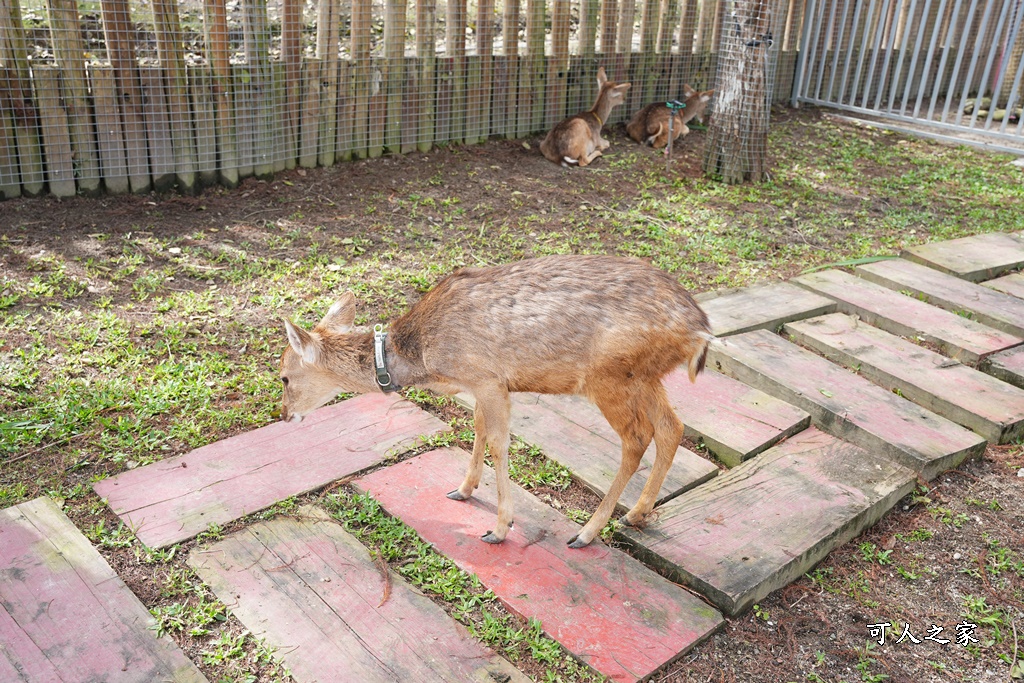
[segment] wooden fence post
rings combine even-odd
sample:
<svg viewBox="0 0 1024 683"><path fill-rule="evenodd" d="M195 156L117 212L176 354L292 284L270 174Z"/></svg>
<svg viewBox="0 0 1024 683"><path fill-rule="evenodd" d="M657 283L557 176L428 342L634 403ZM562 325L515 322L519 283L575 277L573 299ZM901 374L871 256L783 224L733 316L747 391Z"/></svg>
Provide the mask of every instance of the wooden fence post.
<svg viewBox="0 0 1024 683"><path fill-rule="evenodd" d="M125 139L118 105L115 78L113 68L104 66L90 66L89 74L94 105L98 150L104 185L109 194L126 194L130 189L126 159Z"/></svg>
<svg viewBox="0 0 1024 683"><path fill-rule="evenodd" d="M569 0L553 0L552 9L552 53L548 66L544 128L549 129L566 115L567 80L569 64L569 39L570 5Z"/></svg>
<svg viewBox="0 0 1024 683"><path fill-rule="evenodd" d="M519 57L519 44L518 29L520 14L520 5L519 0L505 0L502 26L503 36L504 54L507 64L506 80L507 84L507 95L504 126L504 136L510 139L517 137L518 121L518 111L521 65Z"/></svg>
<svg viewBox="0 0 1024 683"><path fill-rule="evenodd" d="M370 38L372 15L372 0L352 0L351 35L351 49L353 73L353 92L355 96L354 111L354 124L353 147L358 158L366 158L368 154L368 123L370 90L371 86Z"/></svg>
<svg viewBox="0 0 1024 683"><path fill-rule="evenodd" d="M466 138L466 79L467 75L466 62L466 42L467 0L447 0L446 21L446 55L452 59L451 91L450 138L453 142L464 142Z"/></svg>
<svg viewBox="0 0 1024 683"><path fill-rule="evenodd" d="M472 135L467 137L470 142L485 142L490 135L493 103L492 96L493 72L494 65L493 54L493 39L495 27L494 18L494 0L479 0L477 19L477 63L476 67L479 71L479 79L471 90L472 96L470 110L474 123L470 128Z"/></svg>
<svg viewBox="0 0 1024 683"><path fill-rule="evenodd" d="M302 89L301 72L302 55L301 48L302 16L302 0L282 0L282 27L281 60L283 66L284 86L283 101L285 168L295 168L298 153L298 124Z"/></svg>
<svg viewBox="0 0 1024 683"><path fill-rule="evenodd" d="M101 185L99 161L94 139L92 116L85 70L84 45L82 40L76 0L47 0L50 23L50 32L54 55L61 71L60 90L70 129L76 179L79 190L93 197L99 194Z"/></svg>
<svg viewBox="0 0 1024 683"><path fill-rule="evenodd" d="M74 196L76 192L73 163L73 153L67 113L61 101L60 84L60 72L58 68L47 66L33 68L33 81L40 114L40 126L46 161L46 176L51 194L58 197L67 197Z"/></svg>
<svg viewBox="0 0 1024 683"><path fill-rule="evenodd" d="M166 101L168 106L170 130L175 172L180 190L189 194L196 190L196 153L193 136L184 59L184 52L177 6L174 0L155 0L152 5L156 27L158 55L162 72L166 79Z"/></svg>
<svg viewBox="0 0 1024 683"><path fill-rule="evenodd" d="M321 63L321 79L319 150L318 159L321 166L332 166L335 162L336 150L337 112L340 48L340 2L336 0L321 0L318 13L317 56ZM353 36L355 31L355 23L353 22Z"/></svg>
<svg viewBox="0 0 1024 683"><path fill-rule="evenodd" d="M417 82L419 120L416 144L418 149L423 152L430 151L434 139L435 121L436 81L436 53L434 31L436 20L436 0L417 0L416 13L416 54L420 65Z"/></svg>
<svg viewBox="0 0 1024 683"><path fill-rule="evenodd" d="M29 68L27 44L22 22L18 0L0 0L0 22L8 29L0 33L0 54L7 68L4 96L9 103L13 121L13 133L15 137L21 182L21 192L30 197L39 196L45 189L45 179L39 125L39 114L35 102Z"/></svg>
<svg viewBox="0 0 1024 683"><path fill-rule="evenodd" d="M544 124L543 97L545 73L544 43L545 39L545 0L527 0L527 57L520 69L520 89L517 137L524 137L542 129Z"/></svg>
<svg viewBox="0 0 1024 683"><path fill-rule="evenodd" d="M404 67L405 39L407 0L386 0L384 36L384 49L386 64L382 82L387 88L387 111L384 141L386 148L393 153L401 153L402 127L402 111L408 104L404 93L405 80Z"/></svg>
<svg viewBox="0 0 1024 683"><path fill-rule="evenodd" d="M236 187L239 181L238 160L237 151L235 105L233 94L233 81L229 55L225 0L204 0L204 23L207 52L207 60L211 67L212 89L216 107L216 141L219 160L219 177L222 184L230 188Z"/></svg>

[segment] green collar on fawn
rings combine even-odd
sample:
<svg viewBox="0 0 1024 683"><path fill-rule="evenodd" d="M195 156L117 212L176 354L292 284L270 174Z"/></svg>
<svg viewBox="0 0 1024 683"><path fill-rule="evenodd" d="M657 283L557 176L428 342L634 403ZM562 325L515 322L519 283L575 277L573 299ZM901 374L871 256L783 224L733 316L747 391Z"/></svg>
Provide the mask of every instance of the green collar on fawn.
<svg viewBox="0 0 1024 683"><path fill-rule="evenodd" d="M403 387L393 382L387 367L387 360L384 346L387 335L380 323L374 326L374 354L376 381L378 385L384 393L389 393L397 391Z"/></svg>

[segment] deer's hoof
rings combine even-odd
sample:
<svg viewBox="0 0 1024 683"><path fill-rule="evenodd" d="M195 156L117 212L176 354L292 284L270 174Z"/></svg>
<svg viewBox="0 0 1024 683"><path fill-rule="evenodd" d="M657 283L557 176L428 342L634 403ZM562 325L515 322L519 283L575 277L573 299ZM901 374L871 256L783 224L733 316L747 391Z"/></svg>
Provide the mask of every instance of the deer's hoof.
<svg viewBox="0 0 1024 683"><path fill-rule="evenodd" d="M584 541L579 538L579 535L576 535L569 540L567 544L569 548L576 549L584 548L589 545L589 542Z"/></svg>
<svg viewBox="0 0 1024 683"><path fill-rule="evenodd" d="M492 544L498 544L502 543L504 539L499 538L495 535L493 531L489 531L481 537L481 540L487 543Z"/></svg>
<svg viewBox="0 0 1024 683"><path fill-rule="evenodd" d="M458 501L462 501L467 500L469 496L464 495L457 489L446 494L447 498Z"/></svg>

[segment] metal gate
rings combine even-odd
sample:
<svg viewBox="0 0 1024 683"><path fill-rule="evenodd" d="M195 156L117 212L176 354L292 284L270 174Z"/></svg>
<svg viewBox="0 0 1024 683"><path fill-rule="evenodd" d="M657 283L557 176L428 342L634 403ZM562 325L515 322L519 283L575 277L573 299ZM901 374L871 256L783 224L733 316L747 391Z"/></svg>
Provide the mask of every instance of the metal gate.
<svg viewBox="0 0 1024 683"><path fill-rule="evenodd" d="M1024 150L1024 82L1024 0L807 0L797 72L794 80L793 103L807 102L908 124L932 132L932 136L981 141L990 146L1016 151Z"/></svg>

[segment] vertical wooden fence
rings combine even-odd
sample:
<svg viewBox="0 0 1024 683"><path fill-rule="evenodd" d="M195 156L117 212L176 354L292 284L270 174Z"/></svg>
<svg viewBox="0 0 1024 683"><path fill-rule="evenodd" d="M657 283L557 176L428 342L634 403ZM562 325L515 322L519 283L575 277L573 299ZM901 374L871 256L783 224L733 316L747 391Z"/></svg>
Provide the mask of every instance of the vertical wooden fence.
<svg viewBox="0 0 1024 683"><path fill-rule="evenodd" d="M678 97L685 82L702 89L712 86L721 33L734 4L729 0L441 0L321 0L310 10L302 0L158 0L136 4L130 0L100 0L98 11L87 12L73 0L0 0L0 197L138 192L175 188L185 193L215 182L232 187L247 176L267 177L287 168L331 165L342 160L429 150L436 143L477 143L493 136L516 138L539 133L567 115L590 107L596 92L596 70L603 65L613 80L633 82L629 104L616 110L609 124L620 122L648 101ZM775 91L779 100L789 95L804 0L791 0L775 31L784 37Z"/></svg>

